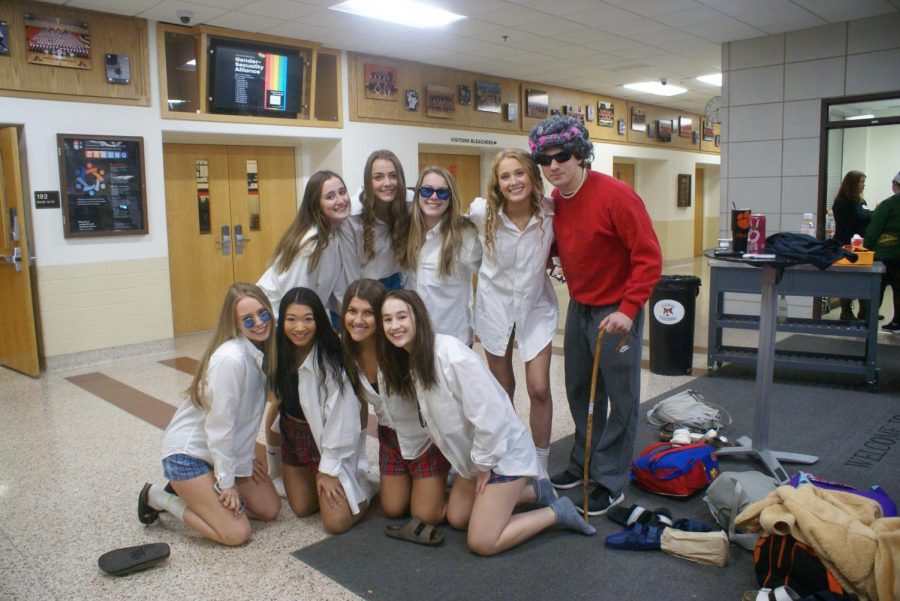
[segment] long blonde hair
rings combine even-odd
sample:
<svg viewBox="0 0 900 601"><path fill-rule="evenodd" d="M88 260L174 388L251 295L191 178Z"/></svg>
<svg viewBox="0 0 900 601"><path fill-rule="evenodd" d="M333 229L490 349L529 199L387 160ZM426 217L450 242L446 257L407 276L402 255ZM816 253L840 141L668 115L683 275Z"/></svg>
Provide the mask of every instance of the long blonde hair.
<svg viewBox="0 0 900 601"><path fill-rule="evenodd" d="M230 286L225 296L214 335L199 363L191 383L186 392L190 397L193 404L200 409L208 409L210 400L207 396L206 385L206 378L209 361L214 352L225 342L241 335L238 325L236 306L241 299L248 297L255 299L271 314L273 313L271 305L264 292L257 285L241 282L237 282ZM275 348L274 321L271 321L273 330L263 345L264 360L262 368L266 378L271 377L275 370Z"/></svg>
<svg viewBox="0 0 900 601"><path fill-rule="evenodd" d="M363 243L364 257L366 261L373 260L375 253L374 243L375 237L375 212L374 208L376 200L372 183L372 174L374 163L378 159L390 161L393 165L398 177L397 188L390 205L388 224L391 238L391 250L394 255L395 259L399 261L403 254L409 229L410 219L406 199L406 182L402 165L396 155L388 150L377 150L368 157L364 170L364 186L359 198L362 205Z"/></svg>
<svg viewBox="0 0 900 601"><path fill-rule="evenodd" d="M274 251L272 261L278 272L282 273L289 269L294 260L304 247L315 245L310 257L307 273L313 273L317 267L324 250L328 246L331 226L321 209L321 200L323 184L332 178L336 178L344 184L343 179L337 173L327 170L314 172L307 183L301 205L294 219L278 243ZM316 234L307 240L302 240L311 228L316 228Z"/></svg>
<svg viewBox="0 0 900 601"><path fill-rule="evenodd" d="M488 193L484 220L485 240L485 250L492 255L495 251L494 239L497 226L498 213L504 207L505 199L501 192L498 171L500 162L507 158L512 158L518 161L528 175L532 188L530 206L532 216L540 216L543 196L543 183L539 168L528 153L515 149L507 149L498 153L492 161L487 193Z"/></svg>
<svg viewBox="0 0 900 601"><path fill-rule="evenodd" d="M426 228L425 219L420 206L420 187L425 176L432 173L439 175L445 180L451 193L448 208L441 217L440 229L442 240L438 274L441 278L453 275L456 266L463 239L463 229L475 227L461 212L461 201L453 176L441 166L429 166L424 169L418 178L412 210L410 228L405 252L400 263L405 271L414 271L417 266L419 252L425 242Z"/></svg>

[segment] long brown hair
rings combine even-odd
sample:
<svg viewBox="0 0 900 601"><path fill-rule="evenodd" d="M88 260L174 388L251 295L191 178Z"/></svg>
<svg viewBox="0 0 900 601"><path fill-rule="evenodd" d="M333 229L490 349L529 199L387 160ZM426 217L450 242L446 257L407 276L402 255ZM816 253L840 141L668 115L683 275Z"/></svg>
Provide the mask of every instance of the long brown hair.
<svg viewBox="0 0 900 601"><path fill-rule="evenodd" d="M435 363L435 334L426 308L421 298L414 290L396 290L387 293L382 304L392 298L402 301L409 308L415 327L415 333L409 349L398 348L388 340L382 324L378 338L378 355L387 393L412 401L416 400L416 381L426 390L437 384L437 369Z"/></svg>
<svg viewBox="0 0 900 601"><path fill-rule="evenodd" d="M444 212L441 218L440 230L442 238L438 273L439 277L447 277L452 275L457 265L459 253L462 246L463 229L475 227L461 212L461 201L453 176L441 166L429 166L424 169L418 178L412 211L409 233L405 251L400 263L405 271L415 271L418 261L418 254L424 243L427 231L424 217L420 205L420 187L425 176L432 173L438 174L445 180L451 193L448 209Z"/></svg>
<svg viewBox="0 0 900 601"><path fill-rule="evenodd" d="M863 201L860 191L860 181L867 176L863 172L856 170L850 170L844 177L837 193L837 197L844 197L854 202L859 203Z"/></svg>
<svg viewBox="0 0 900 601"><path fill-rule="evenodd" d="M271 314L273 313L271 305L264 292L254 284L238 282L231 285L226 293L213 337L200 360L192 381L186 392L195 406L200 409L208 409L210 400L207 396L206 383L206 375L210 359L213 353L226 341L241 335L238 325L236 306L240 300L246 297L250 297L256 300ZM275 370L275 323L270 321L272 330L268 338L263 344L263 372L266 378L272 377Z"/></svg>
<svg viewBox="0 0 900 601"><path fill-rule="evenodd" d="M379 329L384 330L381 321L381 306L387 291L383 284L376 280L364 278L355 281L346 289L341 310L341 331L340 336L345 368L352 386L356 392L361 401L365 400L364 387L361 386L361 380L359 364L360 345L352 339L345 325L345 319L351 300L355 298L368 302L374 311L375 319L375 339L377 343Z"/></svg>
<svg viewBox="0 0 900 601"><path fill-rule="evenodd" d="M500 152L495 156L492 162L488 186L488 197L486 205L484 222L485 238L485 250L489 253L495 252L494 238L496 233L498 213L505 205L505 199L500 189L500 184L498 172L500 162L507 158L511 158L517 160L525 171L532 186L532 190L530 203L531 215L540 216L543 196L543 181L538 167L529 154L517 149L508 149Z"/></svg>
<svg viewBox="0 0 900 601"><path fill-rule="evenodd" d="M387 223L391 238L391 249L395 258L399 262L403 256L410 223L409 211L406 200L406 182L402 165L396 155L391 151L382 149L374 152L367 159L364 170L364 186L359 198L362 205L363 243L364 259L368 261L373 259L375 254L374 242L375 236L375 212L374 208L376 201L372 180L374 162L380 159L390 161L396 170L398 179L394 197L390 203L389 215Z"/></svg>
<svg viewBox="0 0 900 601"><path fill-rule="evenodd" d="M307 246L314 245L308 267L308 273L312 273L317 267L324 250L328 246L331 226L321 209L321 196L324 183L332 178L337 178L344 185L343 179L337 173L327 170L314 172L307 183L301 205L293 221L278 243L274 251L272 260L279 274L285 272L290 266L300 251ZM311 228L316 228L316 234L307 240L302 240Z"/></svg>

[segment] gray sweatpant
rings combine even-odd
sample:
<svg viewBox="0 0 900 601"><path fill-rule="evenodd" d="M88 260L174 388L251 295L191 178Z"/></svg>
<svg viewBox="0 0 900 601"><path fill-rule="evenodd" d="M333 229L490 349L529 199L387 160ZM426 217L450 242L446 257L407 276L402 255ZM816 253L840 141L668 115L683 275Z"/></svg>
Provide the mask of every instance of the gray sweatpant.
<svg viewBox="0 0 900 601"><path fill-rule="evenodd" d="M605 334L602 345L593 418L590 467L590 479L608 489L614 496L624 489L629 477L638 420L638 410L640 399L640 374L643 310L636 315L626 343L630 347L623 352L615 350L622 334ZM565 378L569 407L576 427L573 446L567 470L580 477L583 473L587 422L593 362L593 350L598 339L599 322L618 308L618 304L599 307L585 305L570 299L565 327L564 344Z"/></svg>

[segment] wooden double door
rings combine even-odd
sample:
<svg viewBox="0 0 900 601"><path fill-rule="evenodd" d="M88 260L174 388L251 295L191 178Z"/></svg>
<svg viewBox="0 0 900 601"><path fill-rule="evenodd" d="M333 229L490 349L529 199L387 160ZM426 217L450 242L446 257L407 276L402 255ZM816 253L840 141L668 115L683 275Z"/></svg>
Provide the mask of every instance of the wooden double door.
<svg viewBox="0 0 900 601"><path fill-rule="evenodd" d="M463 155L419 152L419 173L428 166L435 165L441 166L448 170L455 180L460 197L463 213L467 210L470 203L476 196L486 196L481 190L480 157L476 155ZM415 184L414 181L407 184L411 186Z"/></svg>
<svg viewBox="0 0 900 601"><path fill-rule="evenodd" d="M275 246L293 219L297 208L294 148L167 144L164 148L164 162L169 259L174 331L176 335L214 329L225 292L232 283L239 281L255 283L268 266Z"/></svg>

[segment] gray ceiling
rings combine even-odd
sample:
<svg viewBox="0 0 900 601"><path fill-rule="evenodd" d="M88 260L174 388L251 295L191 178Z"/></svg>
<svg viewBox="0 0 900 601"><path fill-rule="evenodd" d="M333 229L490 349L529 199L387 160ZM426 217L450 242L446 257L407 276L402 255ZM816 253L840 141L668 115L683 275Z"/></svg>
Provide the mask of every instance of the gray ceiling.
<svg viewBox="0 0 900 601"><path fill-rule="evenodd" d="M719 93L719 88L696 81L694 77L721 71L721 43L792 31L900 11L900 0L425 0L432 4L469 17L440 30L422 30L365 19L327 9L341 0L44 0L52 3L177 23L177 10L190 10L195 14L192 22L317 42L329 47L388 56L477 72L584 90L700 113L707 99ZM663 79L689 89L686 94L667 98L631 92L621 87L624 83Z"/></svg>

